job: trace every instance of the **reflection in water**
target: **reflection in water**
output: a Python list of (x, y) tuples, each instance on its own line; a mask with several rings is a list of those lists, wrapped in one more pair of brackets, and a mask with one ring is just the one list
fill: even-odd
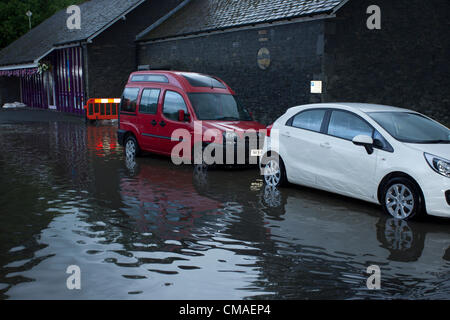
[[(197, 166), (173, 166), (168, 159), (150, 155), (135, 160), (125, 158), (121, 147), (116, 144), (116, 126), (86, 126), (75, 123), (0, 124), (0, 189), (0, 298), (19, 298), (187, 299), (296, 298), (305, 299), (352, 298), (450, 298), (449, 266), (450, 234), (448, 221), (402, 222), (384, 216), (376, 206), (305, 188), (276, 189), (264, 186), (257, 170), (210, 170)], [(382, 272), (382, 291), (370, 291), (365, 288), (367, 276), (364, 271), (371, 264), (380, 265)], [(74, 264), (80, 266), (82, 273), (82, 291), (66, 290), (66, 267)]]
[(389, 249), (390, 255), (389, 260), (406, 262), (411, 261), (416, 261), (421, 257), (424, 247), (425, 239), (424, 234), (417, 229), (414, 223), (390, 218), (384, 218), (386, 219), (381, 219), (377, 225), (378, 228), (377, 237), (383, 248)]

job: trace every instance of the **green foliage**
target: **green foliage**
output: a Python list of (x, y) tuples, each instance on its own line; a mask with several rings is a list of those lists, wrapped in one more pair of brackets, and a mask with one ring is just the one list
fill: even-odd
[(24, 34), (29, 31), (29, 22), (26, 13), (29, 9), (32, 13), (31, 22), (33, 28), (51, 16), (58, 11), (74, 4), (80, 4), (86, 0), (0, 0), (0, 49), (5, 47)]

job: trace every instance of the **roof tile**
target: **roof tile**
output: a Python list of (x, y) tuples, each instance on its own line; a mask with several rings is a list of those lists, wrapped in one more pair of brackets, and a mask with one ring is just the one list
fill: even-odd
[(4, 49), (0, 51), (0, 65), (9, 65), (27, 63), (31, 62), (47, 53), (57, 44), (80, 41), (85, 40), (99, 31), (134, 6), (138, 4), (142, 0), (90, 0), (79, 5), (81, 10), (81, 30), (69, 30), (66, 25), (66, 21), (69, 16), (66, 12), (66, 9), (60, 11), (34, 28)]
[(146, 34), (140, 37), (140, 40), (150, 40), (173, 37), (209, 31), (278, 20), (298, 17), (306, 15), (314, 15), (331, 11), (345, 0), (191, 0), (191, 2), (182, 9), (160, 25), (151, 30)]

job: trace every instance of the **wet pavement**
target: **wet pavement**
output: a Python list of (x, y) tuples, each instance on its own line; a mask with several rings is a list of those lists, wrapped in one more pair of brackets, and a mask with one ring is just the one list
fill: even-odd
[[(400, 222), (385, 216), (378, 206), (306, 188), (292, 187), (276, 190), (265, 187), (257, 169), (199, 170), (191, 166), (174, 167), (170, 159), (149, 155), (134, 160), (125, 159), (122, 148), (116, 144), (116, 127), (108, 123), (97, 126), (87, 125), (80, 119), (39, 112), (28, 117), (30, 121), (25, 122), (18, 111), (0, 111), (0, 299), (290, 299), (362, 299), (367, 298), (450, 299), (450, 221), (431, 217), (417, 222)], [(81, 268), (81, 290), (68, 290), (66, 268), (75, 264)], [(381, 269), (381, 290), (368, 290), (366, 268), (377, 264)]]

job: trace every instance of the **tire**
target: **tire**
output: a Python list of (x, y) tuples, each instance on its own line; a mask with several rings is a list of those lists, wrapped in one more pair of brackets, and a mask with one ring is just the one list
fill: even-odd
[(135, 137), (133, 135), (129, 135), (125, 140), (124, 149), (126, 157), (130, 157), (134, 158), (139, 156), (141, 153), (141, 151)]
[(381, 202), (385, 213), (397, 219), (404, 220), (409, 220), (423, 215), (424, 211), (424, 200), (420, 190), (416, 183), (407, 178), (399, 177), (398, 178), (394, 178), (388, 181), (383, 189)]
[(205, 170), (207, 170), (214, 167), (214, 165), (210, 165), (206, 163), (204, 158), (203, 157), (204, 147), (202, 143), (197, 143), (196, 146), (192, 147), (191, 153), (192, 163), (196, 169), (202, 168), (200, 169)]
[(283, 160), (278, 156), (270, 156), (263, 160), (262, 164), (263, 164), (264, 183), (269, 186), (277, 188), (278, 187), (282, 187), (286, 185), (287, 181), (286, 172)]

